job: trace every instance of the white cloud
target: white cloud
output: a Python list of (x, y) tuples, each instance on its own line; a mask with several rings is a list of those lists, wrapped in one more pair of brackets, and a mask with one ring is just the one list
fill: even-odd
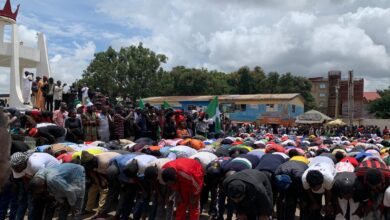
[[(98, 3), (98, 11), (129, 28), (144, 28), (151, 34), (146, 36), (137, 35), (126, 38), (115, 39), (111, 42), (116, 48), (142, 42), (153, 50), (166, 54), (169, 58), (167, 68), (177, 65), (214, 68), (226, 71), (232, 71), (243, 65), (253, 66), (258, 65), (262, 67), (267, 71), (291, 72), (308, 76), (325, 75), (328, 70), (339, 69), (345, 72), (349, 69), (354, 69), (356, 76), (387, 79), (390, 69), (390, 32), (390, 3), (383, 1), (345, 1), (335, 0), (313, 1), (306, 0), (292, 1), (283, 0), (277, 1), (257, 1), (253, 0), (241, 1), (232, 0), (223, 2), (202, 0), (196, 1), (183, 1), (177, 0), (165, 1), (103, 0)], [(365, 88), (373, 88), (373, 80), (367, 80)]]
[(56, 54), (51, 60), (50, 58), (50, 63), (52, 71), (52, 75), (56, 80), (60, 80), (64, 82), (70, 83), (74, 82), (77, 78), (80, 79), (83, 71), (88, 65), (93, 58), (94, 54), (96, 51), (96, 46), (94, 42), (90, 41), (85, 44), (80, 45), (74, 42), (75, 48), (68, 48), (72, 52), (67, 55)]
[(37, 47), (37, 35), (38, 31), (31, 29), (30, 29), (23, 25), (19, 25), (18, 27), (19, 35), (20, 39), (18, 39), (24, 43), (24, 45), (32, 47)]

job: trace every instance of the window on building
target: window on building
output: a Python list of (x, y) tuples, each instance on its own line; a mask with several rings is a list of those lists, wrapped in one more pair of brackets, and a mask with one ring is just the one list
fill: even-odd
[(276, 112), (277, 110), (277, 105), (271, 104), (267, 104), (266, 107), (266, 112)]
[(320, 89), (325, 89), (326, 88), (326, 84), (324, 83), (320, 83), (320, 86), (319, 84)]
[(292, 113), (295, 113), (296, 111), (296, 105), (292, 105)]
[(319, 97), (326, 97), (326, 94), (325, 93), (321, 93), (320, 92)]
[(319, 102), (319, 107), (324, 107), (324, 102), (322, 101)]
[(188, 105), (187, 109), (189, 110), (187, 111), (196, 110), (197, 110), (197, 107), (194, 105)]
[(246, 104), (236, 104), (235, 107), (235, 111), (246, 111), (246, 106), (247, 108)]

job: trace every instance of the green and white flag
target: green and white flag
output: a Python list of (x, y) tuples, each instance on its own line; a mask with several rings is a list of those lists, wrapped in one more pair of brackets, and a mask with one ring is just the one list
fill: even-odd
[(142, 97), (139, 101), (138, 106), (140, 109), (144, 109), (145, 107), (145, 105), (142, 99)]
[(170, 104), (166, 101), (164, 101), (163, 104), (163, 108), (166, 109), (167, 109), (171, 108)]
[(215, 124), (215, 131), (216, 133), (220, 133), (221, 131), (221, 119), (220, 117), (221, 113), (219, 109), (218, 98), (216, 95), (213, 100), (213, 101), (210, 102), (205, 112), (206, 113), (208, 114), (209, 118), (213, 119), (213, 120)]

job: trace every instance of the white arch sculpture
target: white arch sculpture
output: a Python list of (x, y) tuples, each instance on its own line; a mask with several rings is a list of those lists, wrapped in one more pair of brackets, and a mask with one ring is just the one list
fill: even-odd
[[(38, 39), (37, 48), (28, 47), (21, 44), (19, 38), (18, 27), (16, 23), (16, 19), (19, 9), (19, 4), (17, 7), (16, 11), (12, 12), (10, 0), (6, 0), (3, 10), (0, 10), (0, 67), (10, 67), (10, 98), (9, 103), (10, 107), (25, 108), (31, 108), (31, 106), (23, 105), (24, 101), (22, 97), (21, 83), (25, 68), (36, 68), (36, 76), (41, 76), (45, 75), (49, 77), (51, 74), (50, 66), (49, 65), (47, 49), (45, 37), (43, 33), (38, 33), (37, 35)], [(4, 29), (6, 25), (12, 25), (11, 43), (4, 42)]]

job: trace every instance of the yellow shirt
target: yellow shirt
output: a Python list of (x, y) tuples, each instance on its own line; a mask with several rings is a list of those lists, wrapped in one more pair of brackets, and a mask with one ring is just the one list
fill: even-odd
[(302, 162), (306, 164), (309, 164), (309, 161), (306, 157), (302, 156), (295, 156), (290, 159), (290, 160), (294, 161), (298, 161)]
[[(84, 150), (93, 155), (95, 155), (105, 152), (101, 149), (97, 148), (90, 148), (86, 150)], [(72, 155), (72, 159), (78, 159), (78, 158), (80, 159), (82, 151), (76, 151), (78, 152), (74, 152)]]

